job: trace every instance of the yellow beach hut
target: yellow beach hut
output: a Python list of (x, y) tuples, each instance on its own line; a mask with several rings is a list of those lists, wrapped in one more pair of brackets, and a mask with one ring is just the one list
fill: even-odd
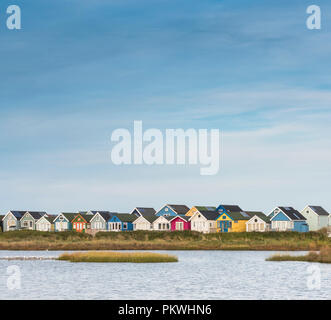
[(220, 215), (217, 219), (217, 232), (245, 232), (246, 230), (246, 222), (251, 218), (250, 214), (249, 214), (245, 212), (225, 212), (220, 214)]

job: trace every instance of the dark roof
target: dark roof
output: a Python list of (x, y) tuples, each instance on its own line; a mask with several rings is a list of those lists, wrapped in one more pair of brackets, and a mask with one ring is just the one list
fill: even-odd
[(328, 216), (330, 215), (323, 207), (319, 206), (313, 206), (309, 205), (308, 207), (310, 207), (317, 215), (322, 216)]
[(85, 222), (90, 222), (91, 220), (94, 216), (94, 215), (80, 214), (81, 217), (87, 221)]
[(103, 211), (99, 212), (101, 211), (98, 212), (106, 222), (107, 221), (116, 213), (112, 213), (108, 211)]
[(105, 213), (111, 213), (108, 211), (103, 211), (91, 210), (87, 212), (79, 212), (79, 213), (84, 215), (90, 212), (94, 215), (98, 213), (100, 214)]
[(186, 214), (190, 209), (185, 205), (176, 205), (168, 204), (168, 206), (172, 208), (177, 214)]
[(216, 211), (217, 209), (216, 207), (210, 206), (193, 206), (199, 211)]
[(69, 222), (73, 222), (71, 221), (79, 214), (75, 213), (61, 213), (65, 218), (69, 220)]
[(242, 212), (243, 210), (237, 205), (222, 205), (227, 212)]
[[(154, 216), (146, 215), (141, 216), (146, 219), (148, 222), (152, 223), (157, 219), (160, 217), (158, 216), (152, 215)], [(136, 219), (138, 218), (134, 219), (134, 220), (138, 220)]]
[(136, 208), (135, 208), (140, 214), (145, 216), (146, 214), (146, 216), (149, 215), (151, 216), (156, 214), (156, 210), (153, 208), (138, 207)]
[(125, 213), (118, 213), (120, 214), (115, 214), (116, 217), (122, 222), (132, 222), (136, 220), (138, 218), (134, 215)]
[(19, 211), (13, 210), (15, 211), (9, 211), (17, 218), (15, 219), (20, 220), (27, 211)]
[(38, 220), (43, 216), (48, 214), (45, 212), (40, 212), (28, 211), (28, 213), (36, 220)]
[[(208, 220), (216, 220), (219, 216), (220, 214), (217, 212), (211, 212), (207, 211), (201, 212), (199, 211), (201, 214), (202, 215)], [(190, 216), (189, 218), (191, 218)]]
[(232, 219), (236, 221), (239, 220), (249, 220), (252, 216), (246, 212), (240, 211), (242, 212), (227, 212), (227, 213)]
[(249, 215), (250, 215), (251, 218), (256, 215), (257, 216), (267, 223), (271, 223), (270, 218), (271, 217), (266, 216), (263, 212), (247, 211), (245, 212)]
[(306, 220), (306, 218), (300, 213), (295, 209), (292, 207), (277, 207), (281, 210), (292, 220)]
[(51, 223), (53, 223), (55, 218), (57, 217), (53, 215), (49, 215), (47, 216), (42, 216), (38, 221), (43, 217), (48, 221)]

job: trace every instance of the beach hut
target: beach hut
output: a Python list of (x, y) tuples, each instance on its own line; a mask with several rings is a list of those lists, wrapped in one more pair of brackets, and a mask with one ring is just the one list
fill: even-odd
[(205, 233), (212, 233), (217, 231), (217, 224), (216, 219), (218, 218), (219, 214), (219, 213), (215, 211), (213, 212), (206, 211), (208, 212), (197, 212), (190, 217), (189, 216), (189, 220), (191, 224), (191, 230), (194, 231)]
[(216, 210), (220, 213), (224, 213), (237, 212), (242, 212), (245, 210), (242, 210), (240, 206), (236, 205), (228, 205), (220, 204), (217, 208)]
[(96, 232), (101, 231), (107, 231), (108, 228), (107, 223), (108, 225), (108, 220), (115, 214), (108, 211), (96, 211), (92, 216), (91, 220), (90, 221), (91, 226), (91, 230)]
[(161, 209), (157, 211), (156, 215), (159, 216), (170, 216), (185, 215), (190, 209), (185, 205), (178, 205), (168, 204), (161, 207)]
[(36, 223), (41, 217), (46, 216), (47, 216), (47, 213), (45, 212), (39, 212), (27, 211), (22, 217), (20, 223), (20, 228), (26, 230), (36, 230), (35, 225)]
[(292, 207), (276, 207), (269, 215), (271, 222), (271, 229), (274, 231), (289, 231), (306, 232), (310, 231), (305, 217), (295, 209)]
[(329, 219), (330, 213), (327, 212), (324, 208), (320, 206), (308, 205), (301, 212), (301, 213), (306, 219), (310, 231), (315, 231), (319, 230), (323, 228), (327, 228), (329, 225)]
[(76, 217), (77, 213), (59, 213), (54, 220), (54, 228), (55, 232), (58, 232), (69, 231), (73, 229), (72, 226), (72, 220)]
[(91, 230), (91, 220), (94, 216), (93, 215), (89, 215), (77, 214), (72, 221), (71, 220), (73, 230), (77, 231), (75, 232), (85, 233)]
[(108, 231), (115, 232), (133, 231), (133, 222), (138, 219), (134, 214), (118, 213), (112, 215), (108, 221)]
[(172, 217), (171, 221), (170, 222), (171, 227), (171, 231), (180, 231), (191, 230), (191, 222), (189, 221), (190, 217), (191, 216), (179, 216), (175, 217)]
[(211, 212), (215, 212), (216, 211), (216, 207), (210, 206), (193, 206), (186, 214), (186, 216), (191, 216), (197, 212), (204, 212), (202, 211), (209, 212), (207, 211)]
[(20, 211), (12, 210), (14, 211), (9, 211), (2, 219), (2, 223), (3, 231), (5, 232), (10, 231), (19, 230), (21, 225), (20, 222), (23, 216), (27, 211)]
[(170, 225), (170, 220), (174, 217), (164, 216), (159, 216), (153, 223), (153, 230), (158, 231), (169, 231), (171, 230)]
[(137, 207), (132, 210), (131, 214), (138, 216), (136, 217), (145, 216), (154, 216), (156, 214), (156, 210), (154, 208), (142, 207)]
[(249, 232), (263, 232), (270, 231), (271, 229), (271, 222), (269, 217), (267, 216), (262, 212), (258, 212), (246, 211), (247, 214), (251, 216), (251, 217), (246, 223), (246, 231)]
[(217, 232), (245, 232), (246, 230), (246, 223), (251, 217), (250, 215), (243, 211), (239, 212), (231, 212), (227, 210), (223, 211), (225, 212), (220, 213), (217, 219)]
[(159, 217), (155, 216), (141, 216), (134, 220), (133, 225), (133, 230), (137, 231), (138, 230), (152, 231), (153, 229), (153, 222)]
[(56, 217), (57, 216), (45, 215), (40, 218), (40, 219), (36, 221), (35, 226), (37, 231), (51, 232), (54, 231), (54, 220)]

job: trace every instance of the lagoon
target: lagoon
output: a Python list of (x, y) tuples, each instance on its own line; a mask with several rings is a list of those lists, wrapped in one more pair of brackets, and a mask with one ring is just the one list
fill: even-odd
[[(74, 263), (52, 260), (20, 260), (14, 261), (0, 260), (0, 299), (4, 300), (11, 299), (33, 300), (42, 299), (51, 300), (84, 299), (109, 300), (115, 299), (124, 300), (135, 300), (168, 299), (172, 300), (203, 299), (217, 300), (258, 299), (331, 299), (331, 265), (301, 262), (269, 262), (264, 260), (275, 253), (270, 251), (148, 251), (151, 252), (166, 253), (178, 256), (180, 262), (169, 264), (84, 263)], [(42, 252), (38, 251), (0, 251), (0, 257), (32, 256), (37, 257), (58, 257), (63, 251)], [(7, 268), (14, 265), (18, 266), (21, 273), (21, 289), (11, 291), (7, 287)], [(321, 289), (308, 289), (308, 282), (312, 265), (317, 266), (321, 276)], [(290, 254), (303, 254), (303, 252), (296, 252)]]

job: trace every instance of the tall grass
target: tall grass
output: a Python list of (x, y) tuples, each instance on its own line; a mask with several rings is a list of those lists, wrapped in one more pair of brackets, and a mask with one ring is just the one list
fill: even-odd
[(118, 232), (100, 232), (93, 236), (88, 234), (78, 233), (73, 231), (65, 232), (47, 232), (27, 231), (16, 231), (0, 233), (0, 250), (72, 250), (70, 251), (83, 250), (258, 250), (291, 251), (297, 250), (306, 251), (315, 251), (320, 249), (325, 246), (331, 246), (331, 240), (324, 232), (310, 232), (306, 233), (288, 232), (245, 233), (223, 233), (203, 234), (191, 231), (166, 232), (150, 231)]
[(152, 253), (141, 253), (137, 252), (133, 253), (113, 252), (78, 252), (80, 253), (62, 254), (58, 259), (58, 260), (74, 262), (103, 263), (107, 262), (116, 263), (163, 263), (178, 262), (178, 258), (176, 256), (164, 254)]
[(310, 262), (327, 263), (331, 263), (331, 248), (329, 245), (328, 247), (324, 247), (318, 252), (310, 252), (307, 254), (302, 256), (282, 255), (275, 255), (265, 260), (270, 261), (297, 261)]

